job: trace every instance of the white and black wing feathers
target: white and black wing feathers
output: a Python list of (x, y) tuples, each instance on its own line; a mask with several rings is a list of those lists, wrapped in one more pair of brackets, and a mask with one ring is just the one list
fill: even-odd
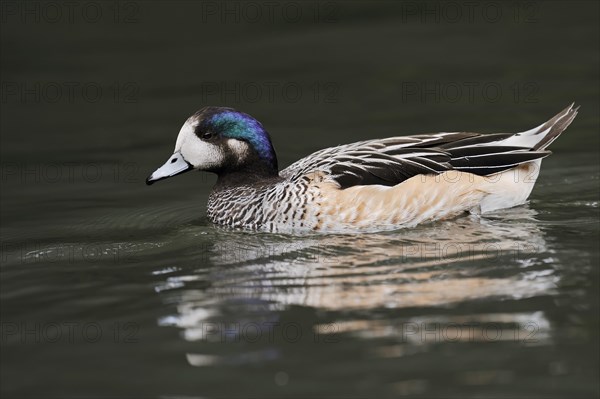
[(281, 176), (292, 181), (310, 173), (320, 172), (329, 176), (343, 188), (359, 185), (380, 185), (393, 186), (416, 175), (425, 174), (437, 174), (450, 170), (457, 170), (484, 176), (504, 171), (520, 164), (545, 157), (551, 153), (544, 148), (570, 124), (578, 111), (571, 105), (543, 125), (526, 132), (515, 134), (508, 133), (484, 134), (465, 132), (443, 133), (371, 140), (333, 147), (324, 149), (296, 162), (280, 172)]

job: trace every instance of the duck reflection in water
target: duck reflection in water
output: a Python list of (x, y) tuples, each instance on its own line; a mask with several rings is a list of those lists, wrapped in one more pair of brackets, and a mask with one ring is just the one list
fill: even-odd
[[(543, 312), (507, 313), (499, 309), (487, 313), (457, 314), (451, 310), (470, 301), (480, 301), (490, 298), (512, 300), (552, 294), (559, 281), (551, 265), (547, 263), (548, 249), (534, 211), (525, 206), (483, 218), (474, 216), (407, 230), (374, 234), (289, 236), (268, 234), (246, 234), (216, 227), (206, 255), (206, 263), (192, 273), (168, 277), (157, 286), (157, 292), (174, 294), (177, 302), (177, 314), (164, 317), (160, 324), (181, 327), (185, 339), (191, 341), (207, 339), (207, 325), (279, 322), (278, 312), (293, 306), (306, 308), (313, 312), (324, 312), (333, 318), (332, 323), (320, 324), (318, 320), (310, 327), (313, 331), (338, 334), (349, 333), (365, 337), (388, 335), (401, 336), (398, 323), (418, 325), (429, 322), (463, 326), (467, 323), (486, 324), (497, 323), (513, 330), (503, 338), (527, 335), (533, 322), (537, 339), (548, 339), (549, 323)], [(215, 359), (196, 354), (189, 362), (197, 365), (212, 364)], [(392, 312), (392, 319), (372, 318), (367, 311)], [(481, 328), (467, 335), (461, 334), (462, 338), (486, 340)], [(257, 355), (262, 360), (273, 353)]]

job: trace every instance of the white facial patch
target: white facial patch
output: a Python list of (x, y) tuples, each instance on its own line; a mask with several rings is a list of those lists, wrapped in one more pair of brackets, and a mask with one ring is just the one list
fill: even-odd
[(182, 127), (177, 138), (174, 152), (179, 151), (185, 160), (191, 164), (196, 169), (209, 169), (222, 165), (225, 159), (225, 155), (220, 147), (202, 140), (194, 134), (195, 126), (194, 122), (188, 119)]
[(238, 161), (238, 163), (246, 159), (250, 150), (249, 146), (247, 142), (235, 139), (227, 139), (227, 145)]

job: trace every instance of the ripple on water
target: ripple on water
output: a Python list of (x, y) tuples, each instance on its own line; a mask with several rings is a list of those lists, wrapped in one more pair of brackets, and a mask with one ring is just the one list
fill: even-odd
[(205, 218), (201, 217), (202, 213), (202, 208), (197, 204), (188, 202), (178, 202), (142, 207), (141, 206), (134, 209), (120, 210), (116, 212), (106, 212), (101, 215), (90, 218), (76, 227), (83, 233), (93, 231), (93, 232), (104, 231), (113, 233), (123, 231), (130, 232), (134, 231), (139, 232), (152, 231), (150, 232), (162, 231), (171, 231), (180, 227), (195, 224), (205, 223)]
[[(206, 249), (206, 264), (199, 268), (186, 268), (155, 276), (160, 279), (155, 283), (158, 291), (176, 305), (176, 313), (163, 316), (161, 324), (182, 328), (184, 339), (194, 341), (204, 339), (206, 323), (218, 322), (232, 312), (250, 315), (258, 309), (276, 310), (282, 307), (297, 306), (342, 314), (377, 310), (446, 309), (460, 303), (492, 299), (520, 300), (533, 297), (554, 295), (560, 278), (555, 274), (543, 233), (536, 224), (535, 212), (525, 208), (508, 211), (514, 213), (506, 218), (497, 215), (486, 218), (467, 218), (400, 231), (372, 234), (350, 235), (336, 234), (299, 237), (214, 230)], [(376, 324), (351, 317), (335, 322), (355, 324), (346, 331), (378, 331)], [(516, 333), (523, 333), (519, 314), (498, 316), (493, 320), (506, 325), (518, 324)], [(473, 320), (484, 320), (484, 316), (473, 315)], [(407, 320), (413, 324), (423, 320)], [(447, 324), (459, 319), (448, 319)], [(194, 362), (202, 364), (198, 357)], [(542, 321), (543, 315), (536, 315)]]

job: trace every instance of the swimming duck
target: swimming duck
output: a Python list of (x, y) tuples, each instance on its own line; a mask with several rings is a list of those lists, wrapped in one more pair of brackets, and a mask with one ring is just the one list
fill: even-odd
[(208, 200), (207, 215), (213, 223), (227, 226), (281, 232), (305, 230), (322, 231), (359, 231), (384, 230), (416, 226), (420, 223), (451, 218), (463, 213), (485, 213), (525, 203), (537, 179), (542, 159), (552, 153), (546, 149), (573, 121), (579, 109), (572, 104), (537, 128), (518, 133), (485, 134), (466, 132), (448, 132), (368, 140), (324, 149), (311, 154), (280, 171), (270, 136), (261, 123), (249, 115), (231, 108), (219, 107), (203, 107), (185, 121), (178, 135), (173, 155), (146, 179), (147, 184), (193, 170), (212, 172), (219, 176)]

